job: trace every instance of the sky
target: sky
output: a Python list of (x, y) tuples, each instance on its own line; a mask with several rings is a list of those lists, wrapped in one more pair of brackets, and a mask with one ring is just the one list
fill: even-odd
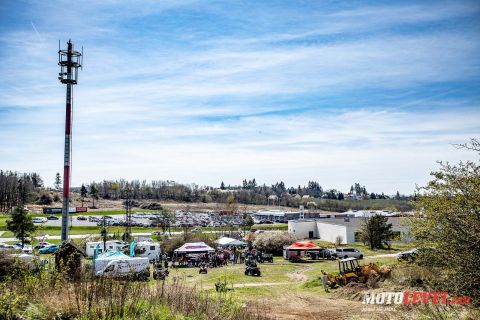
[(65, 86), (58, 81), (58, 40), (63, 49), (71, 38), (76, 50), (84, 50), (84, 68), (79, 73), (79, 84), (74, 87), (72, 186), (107, 179), (157, 179), (217, 186), (223, 181), (234, 186), (251, 177), (266, 185), (282, 180), (289, 186), (305, 185), (309, 180), (317, 181), (325, 188), (346, 191), (357, 181), (372, 192), (411, 194), (430, 179), (429, 172), (438, 169), (438, 160), (454, 162), (475, 159), (476, 154), (451, 146), (480, 136), (480, 3), (476, 1), (177, 1), (24, 1), (2, 0), (0, 7), (0, 169), (40, 173), (47, 186), (52, 185), (56, 172), (63, 172), (63, 156), (65, 109)]

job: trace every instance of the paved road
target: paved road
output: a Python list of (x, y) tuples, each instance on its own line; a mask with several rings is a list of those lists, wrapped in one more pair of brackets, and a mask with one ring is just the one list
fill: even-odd
[[(97, 237), (99, 236), (98, 232), (93, 234), (69, 235), (71, 239), (78, 239), (87, 238), (93, 236)], [(41, 236), (35, 237), (33, 238), (39, 239), (43, 239), (48, 240), (46, 239), (54, 240), (58, 240), (62, 239), (60, 235), (54, 235), (52, 236), (48, 235), (44, 235), (46, 236)], [(16, 238), (0, 238), (0, 242), (7, 242), (18, 241), (18, 239)], [(143, 233), (132, 233), (133, 236), (140, 236), (151, 235), (151, 233), (149, 232), (145, 232)], [(179, 234), (182, 232), (172, 232), (172, 234)], [(112, 234), (108, 234), (112, 236), (114, 235)]]
[(372, 256), (366, 256), (365, 259), (374, 259), (383, 258), (392, 257), (396, 257), (397, 253), (394, 253), (390, 254), (383, 254)]

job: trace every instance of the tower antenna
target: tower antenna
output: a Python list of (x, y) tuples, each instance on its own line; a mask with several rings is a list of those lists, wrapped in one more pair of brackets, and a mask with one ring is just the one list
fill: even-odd
[(60, 50), (60, 40), (59, 42), (58, 61), (59, 59), (60, 72), (58, 78), (62, 84), (67, 84), (66, 97), (66, 113), (65, 134), (64, 157), (64, 169), (62, 219), (62, 223), (61, 238), (62, 242), (68, 240), (70, 187), (71, 167), (71, 160), (72, 148), (71, 137), (72, 131), (73, 85), (77, 85), (78, 75), (78, 68), (82, 68), (82, 60), (83, 48), (82, 49), (82, 53), (73, 50), (73, 44), (70, 39), (67, 43), (67, 50)]

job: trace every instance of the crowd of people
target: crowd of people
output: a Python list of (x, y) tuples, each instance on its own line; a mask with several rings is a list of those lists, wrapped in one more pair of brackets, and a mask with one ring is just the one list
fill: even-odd
[[(263, 251), (251, 248), (249, 249), (240, 249), (237, 247), (230, 247), (226, 248), (218, 248), (215, 252), (195, 253), (174, 253), (171, 260), (171, 267), (195, 267), (206, 266), (210, 268), (215, 268), (225, 266), (229, 264), (242, 264), (254, 260), (263, 263), (266, 256)], [(162, 260), (168, 264), (168, 256), (165, 254), (159, 258)]]

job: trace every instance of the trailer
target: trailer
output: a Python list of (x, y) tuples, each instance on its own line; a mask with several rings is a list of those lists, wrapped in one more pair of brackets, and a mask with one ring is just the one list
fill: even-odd
[[(97, 241), (93, 242), (87, 242), (86, 245), (86, 250), (85, 250), (87, 257), (92, 257), (94, 256), (97, 245), (99, 245), (99, 254), (104, 252), (104, 245), (103, 241)], [(126, 244), (125, 242), (117, 240), (108, 240), (110, 241), (106, 241), (105, 245), (107, 251), (122, 251)]]
[(138, 257), (145, 257), (149, 259), (149, 261), (159, 260), (161, 252), (160, 245), (158, 242), (154, 242), (150, 240), (142, 240), (144, 241), (137, 242), (135, 245), (135, 256)]

